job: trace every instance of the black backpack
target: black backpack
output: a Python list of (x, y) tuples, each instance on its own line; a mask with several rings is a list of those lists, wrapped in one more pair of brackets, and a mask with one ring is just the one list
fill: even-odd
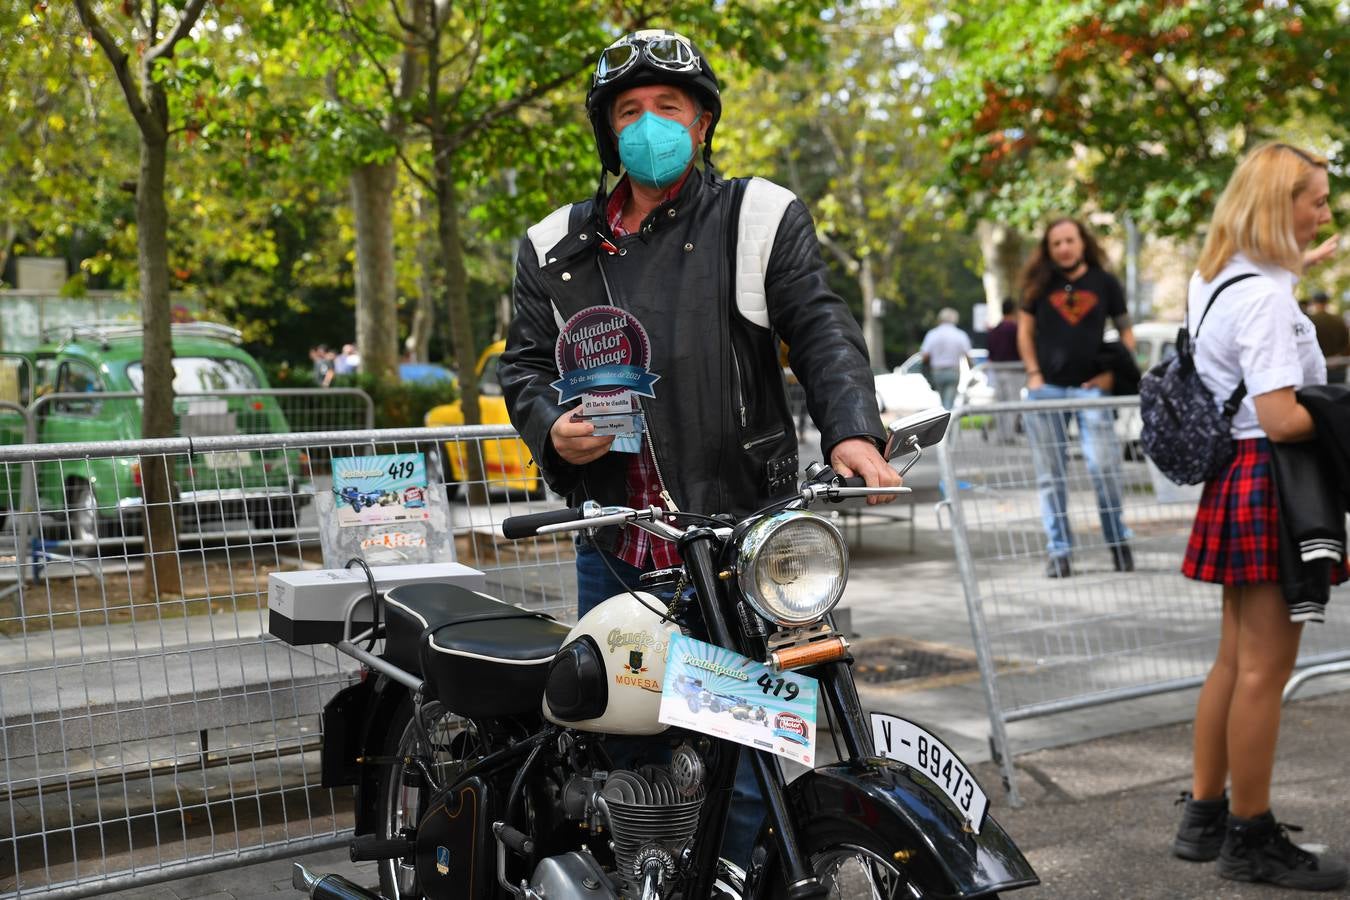
[(1210, 309), (1221, 292), (1232, 285), (1259, 273), (1247, 272), (1230, 278), (1215, 289), (1205, 307), (1193, 339), (1187, 323), (1178, 331), (1175, 355), (1157, 364), (1142, 377), (1139, 388), (1142, 425), (1141, 445), (1148, 458), (1174, 483), (1186, 485), (1199, 484), (1221, 473), (1233, 458), (1234, 450), (1231, 435), (1231, 420), (1246, 395), (1245, 381), (1240, 382), (1221, 409), (1195, 369), (1193, 344)]

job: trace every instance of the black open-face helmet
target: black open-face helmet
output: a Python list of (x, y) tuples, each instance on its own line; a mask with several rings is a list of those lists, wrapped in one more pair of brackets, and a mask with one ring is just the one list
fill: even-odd
[(705, 162), (710, 162), (713, 134), (721, 114), (720, 92), (718, 81), (708, 61), (689, 39), (675, 32), (662, 29), (647, 29), (628, 34), (608, 46), (600, 55), (586, 99), (587, 112), (593, 128), (597, 150), (604, 168), (617, 176), (621, 165), (616, 142), (609, 120), (609, 111), (615, 96), (630, 88), (652, 84), (673, 85), (687, 90), (712, 117), (705, 139), (704, 152)]

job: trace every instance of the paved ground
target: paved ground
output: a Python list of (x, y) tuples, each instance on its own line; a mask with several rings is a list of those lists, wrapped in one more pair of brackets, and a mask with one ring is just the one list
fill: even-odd
[[(1015, 838), (1043, 879), (1044, 885), (1015, 894), (1027, 900), (1098, 898), (1102, 900), (1198, 900), (1284, 896), (1279, 890), (1221, 881), (1210, 864), (1187, 863), (1170, 857), (1166, 849), (1178, 813), (1172, 802), (1188, 782), (1190, 730), (1185, 723), (1151, 728), (1025, 754), (1019, 758), (1020, 781), (1026, 800), (1022, 808), (1010, 811), (997, 795), (997, 773), (988, 762), (975, 768), (995, 799), (994, 815)], [(1350, 784), (1342, 750), (1350, 740), (1350, 693), (1343, 691), (1293, 703), (1286, 712), (1275, 789), (1277, 815), (1306, 829), (1301, 839), (1349, 848), (1344, 799)], [(290, 891), (290, 861), (282, 860), (111, 895), (152, 900), (240, 900), (284, 896)], [(341, 851), (330, 851), (301, 859), (311, 870), (338, 873), (364, 884), (372, 881), (369, 865), (354, 866)]]

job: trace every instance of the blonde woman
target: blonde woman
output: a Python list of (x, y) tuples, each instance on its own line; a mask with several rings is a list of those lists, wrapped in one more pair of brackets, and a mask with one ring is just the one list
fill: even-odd
[[(1238, 275), (1257, 274), (1227, 287), (1209, 310), (1195, 353), (1197, 372), (1216, 398), (1227, 398), (1244, 382), (1247, 394), (1231, 423), (1237, 455), (1228, 468), (1205, 485), (1182, 569), (1186, 577), (1223, 585), (1221, 634), (1217, 656), (1199, 696), (1194, 727), (1193, 781), (1172, 850), (1179, 857), (1200, 861), (1218, 859), (1218, 874), (1232, 880), (1265, 882), (1303, 890), (1337, 890), (1347, 883), (1344, 863), (1300, 849), (1270, 811), (1270, 788), (1281, 710), (1281, 693), (1297, 658), (1303, 623), (1294, 619), (1278, 584), (1276, 500), (1271, 479), (1269, 442), (1305, 441), (1314, 435), (1313, 419), (1295, 397), (1296, 387), (1326, 382), (1326, 367), (1311, 323), (1298, 307), (1293, 290), (1317, 230), (1331, 221), (1327, 160), (1288, 144), (1270, 143), (1255, 149), (1240, 163), (1219, 200), (1189, 293), (1189, 321), (1198, 322), (1216, 288)], [(1332, 240), (1308, 254), (1309, 261), (1323, 257), (1336, 247)]]

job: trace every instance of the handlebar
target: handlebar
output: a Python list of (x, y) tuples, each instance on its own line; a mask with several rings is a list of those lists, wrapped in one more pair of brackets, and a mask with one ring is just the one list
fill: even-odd
[(537, 536), (539, 527), (581, 521), (584, 517), (583, 507), (574, 507), (537, 513), (508, 517), (502, 523), (503, 534), (507, 539), (514, 540)]
[[(636, 509), (622, 506), (602, 507), (591, 500), (578, 507), (567, 508), (504, 518), (502, 525), (503, 536), (513, 540), (615, 525), (632, 525), (666, 540), (678, 540), (685, 530), (673, 523), (669, 514), (658, 508)], [(804, 508), (817, 501), (836, 502), (849, 498), (910, 493), (907, 487), (867, 487), (862, 476), (839, 477), (832, 475), (830, 482), (808, 481), (803, 483), (798, 494), (777, 504), (777, 508)]]

